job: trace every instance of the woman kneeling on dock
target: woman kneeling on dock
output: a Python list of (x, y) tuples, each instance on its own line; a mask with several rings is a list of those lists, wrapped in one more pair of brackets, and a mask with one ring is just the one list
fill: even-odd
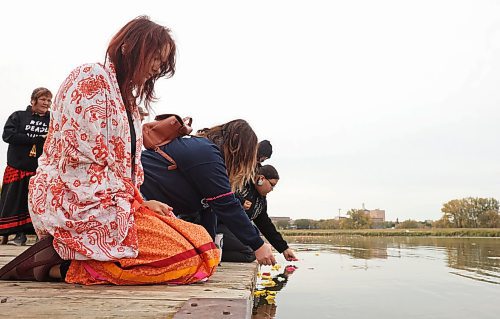
[(0, 278), (7, 280), (33, 280), (44, 281), (62, 278), (68, 283), (91, 284), (110, 283), (120, 285), (172, 283), (185, 284), (200, 281), (212, 275), (219, 261), (219, 251), (203, 227), (183, 221), (174, 217), (170, 206), (154, 200), (144, 202), (137, 190), (143, 180), (143, 171), (140, 162), (142, 143), (141, 123), (138, 104), (143, 102), (147, 108), (154, 97), (154, 84), (160, 77), (171, 77), (175, 72), (175, 44), (168, 29), (153, 22), (146, 17), (138, 17), (125, 25), (112, 39), (107, 50), (107, 58), (104, 64), (86, 64), (74, 69), (62, 85), (55, 99), (48, 136), (36, 175), (30, 180), (30, 212), (37, 234), (42, 239), (0, 270)]

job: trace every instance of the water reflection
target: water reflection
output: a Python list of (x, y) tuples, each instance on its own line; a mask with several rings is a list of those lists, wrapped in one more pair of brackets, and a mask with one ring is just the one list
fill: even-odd
[(469, 239), (459, 242), (452, 242), (446, 246), (446, 250), (448, 258), (448, 266), (457, 270), (454, 274), (472, 279), (491, 283), (500, 284), (500, 252), (499, 243), (494, 244), (493, 240), (481, 239)]
[[(433, 252), (442, 251), (446, 253), (447, 266), (457, 270), (454, 274), (476, 280), (500, 284), (500, 238), (453, 238), (431, 237), (374, 237), (352, 236), (340, 236), (336, 237), (288, 237), (287, 241), (298, 245), (294, 248), (300, 251), (329, 251), (350, 256), (357, 259), (386, 259), (390, 257), (402, 257), (402, 253), (407, 257), (434, 258)], [(428, 249), (428, 254), (421, 253)], [(419, 252), (415, 251), (418, 247)]]
[(500, 238), (453, 238), (431, 237), (380, 237), (338, 236), (334, 237), (286, 237), (300, 260), (294, 264), (300, 267), (293, 275), (282, 276), (288, 263), (283, 258), (281, 270), (263, 269), (271, 273), (270, 280), (276, 282), (275, 288), (268, 287), (260, 288), (277, 294), (269, 298), (267, 293), (255, 299), (253, 319), (272, 318), (276, 319), (293, 318), (359, 318), (363, 317), (392, 318), (397, 314), (407, 319), (418, 318), (496, 318), (500, 310), (500, 243)]
[(358, 237), (340, 236), (338, 237), (330, 237), (326, 238), (318, 237), (291, 237), (289, 242), (295, 243), (299, 243), (298, 250), (307, 251), (309, 250), (314, 251), (329, 250), (341, 254), (346, 254), (358, 259), (367, 259), (378, 258), (385, 259), (389, 256), (387, 251), (388, 243), (384, 238), (376, 237), (371, 238), (365, 237)]
[[(297, 268), (295, 265), (288, 265), (284, 267), (277, 266), (272, 268), (267, 272), (259, 273), (256, 288), (254, 294), (254, 302), (252, 311), (253, 319), (262, 319), (275, 318), (276, 312), (276, 304), (275, 299), (278, 292), (284, 288), (290, 276), (294, 273)], [(281, 269), (282, 267), (282, 271), (278, 271)]]

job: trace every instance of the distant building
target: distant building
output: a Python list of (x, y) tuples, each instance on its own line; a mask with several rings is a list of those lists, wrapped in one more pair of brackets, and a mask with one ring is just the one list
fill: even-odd
[(289, 217), (270, 217), (271, 221), (276, 224), (276, 223), (280, 221), (285, 222), (287, 222), (291, 224), (292, 223), (292, 219)]
[(385, 222), (385, 210), (378, 209), (370, 210), (364, 209), (365, 214), (369, 215), (370, 219), (375, 223), (381, 223)]

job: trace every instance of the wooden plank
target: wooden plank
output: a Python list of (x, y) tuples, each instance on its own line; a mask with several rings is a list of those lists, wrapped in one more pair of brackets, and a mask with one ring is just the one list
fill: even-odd
[(0, 245), (0, 257), (7, 256), (11, 256), (13, 257), (18, 255), (30, 246), (24, 246), (4, 245)]
[(249, 301), (241, 299), (219, 298), (192, 298), (186, 302), (182, 308), (174, 315), (173, 319), (193, 319), (197, 318), (210, 319), (217, 319), (221, 318), (234, 319), (243, 319), (250, 318), (251, 314), (251, 306), (249, 305)]
[(0, 312), (8, 318), (122, 318), (126, 317), (141, 318), (171, 318), (180, 307), (178, 301), (166, 300), (161, 300), (107, 299), (94, 299), (68, 298), (57, 300), (41, 296), (35, 297), (22, 297), (17, 296), (9, 297), (4, 303), (0, 303)]
[[(251, 305), (257, 269), (257, 263), (222, 263), (213, 276), (206, 282), (183, 286), (157, 285), (145, 286), (121, 286), (103, 285), (87, 286), (59, 283), (0, 281), (0, 314), (12, 318), (67, 318), (71, 317), (84, 318), (121, 318), (125, 317), (144, 318), (171, 318), (183, 305), (189, 298), (230, 298), (242, 300)], [(28, 247), (9, 246), (1, 245), (0, 250), (0, 266), (4, 265)]]

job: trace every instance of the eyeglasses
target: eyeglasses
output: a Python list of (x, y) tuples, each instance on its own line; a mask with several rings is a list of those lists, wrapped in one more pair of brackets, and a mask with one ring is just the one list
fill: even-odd
[(274, 183), (274, 185), (270, 180), (270, 179), (264, 177), (269, 183), (272, 189), (275, 189), (273, 188), (277, 186), (275, 185), (278, 183)]

